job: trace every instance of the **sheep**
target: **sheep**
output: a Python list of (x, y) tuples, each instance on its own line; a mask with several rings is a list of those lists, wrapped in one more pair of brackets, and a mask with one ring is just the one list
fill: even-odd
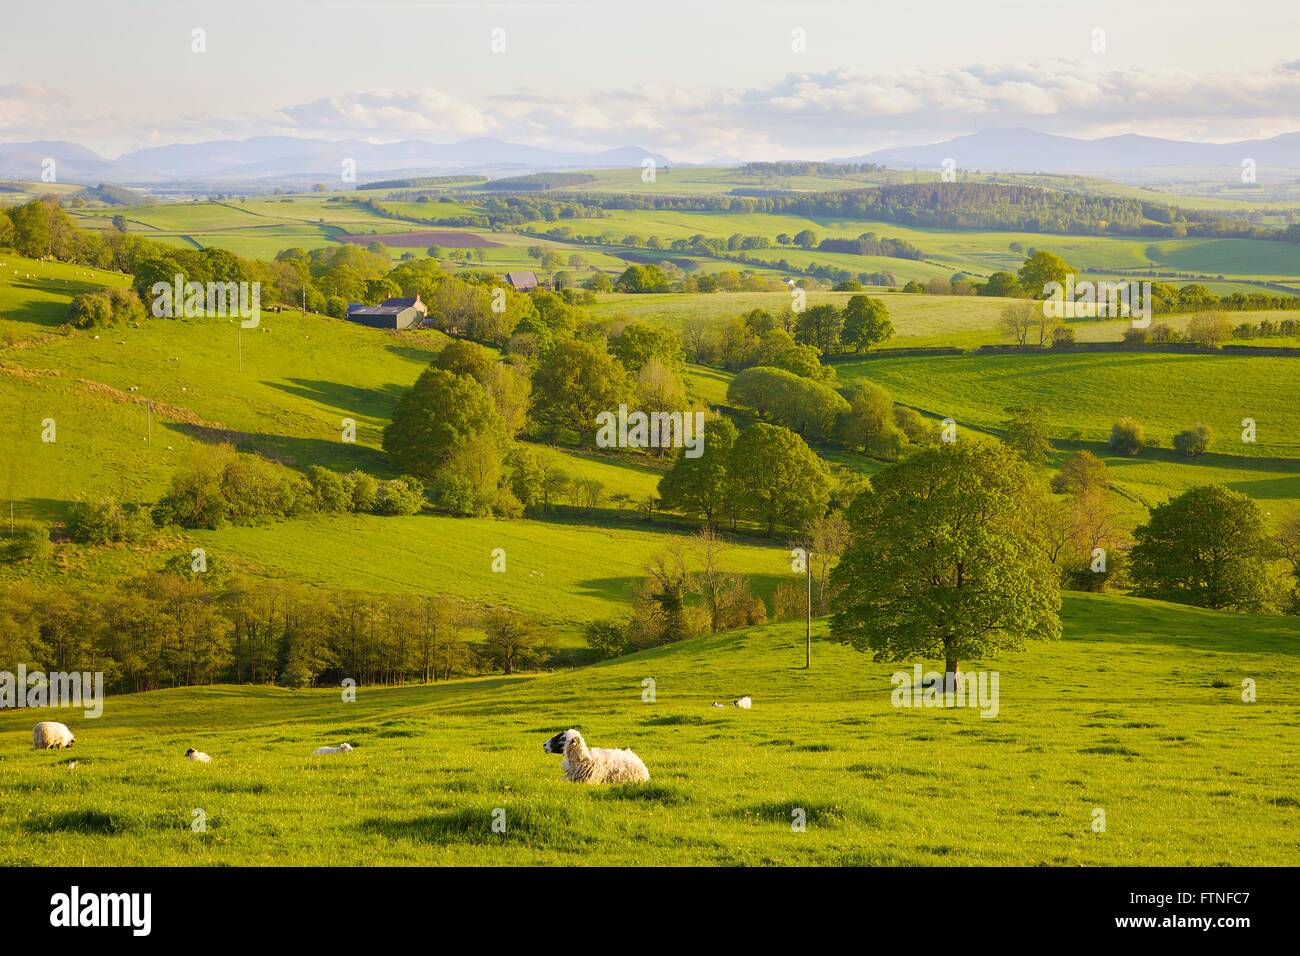
[(211, 762), (211, 758), (207, 753), (195, 750), (194, 748), (189, 748), (185, 755), (187, 759), (194, 762), (206, 764)]
[(544, 741), (543, 750), (547, 753), (563, 753), (562, 769), (566, 779), (575, 783), (598, 784), (608, 783), (613, 784), (648, 781), (650, 777), (648, 770), (640, 758), (629, 749), (588, 748), (581, 734), (576, 729), (570, 729)]
[(722, 709), (724, 706), (722, 703), (715, 701), (710, 705), (714, 708)]
[(313, 752), (313, 756), (330, 755), (341, 753), (349, 753), (353, 751), (353, 747), (348, 743), (345, 742), (336, 747), (323, 746), (317, 749)]
[(922, 680), (922, 687), (940, 689), (943, 693), (954, 692), (961, 692), (963, 688), (963, 676), (959, 667), (954, 673), (945, 671), (943, 675), (926, 676)]
[(42, 750), (71, 748), (75, 742), (75, 738), (69, 728), (61, 723), (50, 721), (44, 721), (35, 725), (33, 732), (33, 749)]
[(752, 705), (752, 700), (750, 696), (746, 695), (732, 702), (734, 707), (745, 709), (750, 709)]

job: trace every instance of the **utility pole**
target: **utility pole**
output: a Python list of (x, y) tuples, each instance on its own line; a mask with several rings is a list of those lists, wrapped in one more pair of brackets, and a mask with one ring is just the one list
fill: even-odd
[(302, 288), (302, 298), (301, 317), (305, 319), (306, 290), (305, 285)]
[(806, 593), (806, 652), (805, 669), (811, 669), (811, 647), (812, 589), (811, 585), (812, 551), (809, 547), (805, 553)]

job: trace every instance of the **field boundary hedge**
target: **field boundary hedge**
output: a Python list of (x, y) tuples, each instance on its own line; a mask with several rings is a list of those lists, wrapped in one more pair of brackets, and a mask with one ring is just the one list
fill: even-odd
[(902, 357), (1032, 354), (1125, 353), (1149, 353), (1186, 354), (1213, 356), (1285, 357), (1300, 358), (1300, 347), (1266, 346), (1254, 346), (1234, 343), (1215, 348), (1186, 343), (1153, 343), (1134, 345), (1117, 342), (1079, 343), (1069, 346), (1057, 347), (1028, 345), (984, 345), (969, 349), (953, 347), (929, 347), (882, 349), (858, 353), (840, 353), (822, 358), (823, 364), (835, 364), (865, 359), (876, 359)]

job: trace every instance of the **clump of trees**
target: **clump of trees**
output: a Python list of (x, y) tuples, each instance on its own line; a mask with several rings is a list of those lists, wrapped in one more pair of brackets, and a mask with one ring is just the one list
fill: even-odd
[(782, 425), (811, 440), (825, 440), (833, 434), (838, 418), (849, 411), (849, 405), (839, 393), (819, 382), (776, 368), (752, 367), (737, 374), (728, 386), (727, 399), (730, 404), (751, 409), (762, 420)]
[(255, 523), (276, 518), (291, 518), (317, 513), (364, 512), (386, 515), (416, 514), (424, 505), (424, 485), (418, 477), (409, 475), (381, 481), (360, 470), (341, 475), (319, 466), (309, 467), (305, 478), (285, 467), (255, 455), (240, 454), (229, 444), (193, 447), (171, 481), (168, 493), (151, 510), (158, 525), (174, 524), (189, 528), (218, 528), (228, 523)]
[(325, 591), (285, 582), (247, 579), (212, 580), (216, 575), (188, 571), (189, 555), (182, 554), (163, 571), (123, 581), (114, 589), (41, 588), (23, 582), (0, 589), (0, 669), (103, 671), (110, 693), (219, 682), (278, 684), (298, 687), (337, 684), (346, 677), (365, 685), (429, 682), (492, 670), (507, 672), (547, 665), (554, 649), (534, 620), (506, 609), (477, 609), (445, 596)]
[(687, 637), (765, 623), (769, 616), (767, 604), (753, 592), (750, 577), (727, 569), (727, 543), (713, 528), (705, 527), (687, 544), (678, 544), (652, 557), (645, 567), (645, 577), (635, 593), (630, 613), (624, 618), (593, 621), (584, 626), (584, 640), (599, 659), (643, 649), (676, 642)]
[(1284, 587), (1272, 566), (1280, 551), (1268, 531), (1265, 516), (1257, 503), (1246, 495), (1219, 485), (1195, 487), (1152, 509), (1148, 521), (1134, 531), (1135, 543), (1131, 551), (1131, 573), (1136, 594), (1209, 608), (1254, 611), (1274, 609), (1281, 603)]
[(1116, 421), (1112, 426), (1108, 442), (1110, 448), (1118, 454), (1131, 457), (1136, 456), (1147, 443), (1144, 426), (1134, 418), (1126, 416)]
[(1195, 426), (1177, 433), (1172, 440), (1173, 448), (1190, 459), (1204, 454), (1208, 450), (1213, 438), (1213, 433), (1209, 426), (1198, 422)]
[(661, 506), (704, 518), (710, 527), (725, 517), (733, 528), (742, 517), (766, 527), (769, 535), (779, 528), (799, 528), (823, 514), (830, 500), (831, 482), (828, 467), (795, 432), (778, 425), (757, 423), (738, 433), (731, 423), (722, 419), (706, 423), (704, 448), (699, 458), (678, 457), (659, 485)]
[(859, 381), (838, 392), (822, 381), (805, 377), (782, 369), (759, 366), (747, 369), (734, 377), (728, 388), (727, 396), (729, 404), (750, 410), (759, 420), (783, 426), (811, 441), (830, 442), (886, 460), (896, 460), (908, 445), (924, 446), (934, 442), (934, 428), (915, 410), (895, 405), (883, 388), (868, 381)]
[(78, 329), (91, 329), (122, 326), (144, 320), (146, 315), (143, 303), (133, 289), (114, 288), (76, 295), (69, 305), (68, 322)]
[(863, 295), (853, 295), (842, 310), (831, 304), (819, 304), (797, 313), (791, 309), (773, 313), (763, 309), (756, 309), (723, 323), (689, 319), (684, 328), (686, 352), (692, 362), (738, 371), (753, 366), (781, 367), (809, 378), (828, 378), (834, 373), (821, 371), (821, 356), (865, 351), (888, 340), (895, 332), (884, 300)]
[(49, 559), (53, 551), (49, 525), (38, 521), (26, 521), (16, 524), (11, 528), (7, 525), (0, 529), (0, 563), (25, 563), (38, 564)]

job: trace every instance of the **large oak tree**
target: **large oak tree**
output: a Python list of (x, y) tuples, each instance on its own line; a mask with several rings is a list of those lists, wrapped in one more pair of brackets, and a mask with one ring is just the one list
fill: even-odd
[(1033, 500), (1024, 490), (1037, 480), (1031, 469), (1003, 445), (962, 442), (946, 444), (922, 452), (873, 476), (872, 486), (857, 497), (849, 509), (851, 543), (832, 574), (832, 639), (873, 653), (877, 661), (900, 661), (914, 656), (943, 657), (952, 683), (960, 660), (983, 657), (1002, 649), (1019, 647), (1028, 639), (1055, 639), (1061, 635), (1058, 574), (1042, 549), (1035, 546)]

